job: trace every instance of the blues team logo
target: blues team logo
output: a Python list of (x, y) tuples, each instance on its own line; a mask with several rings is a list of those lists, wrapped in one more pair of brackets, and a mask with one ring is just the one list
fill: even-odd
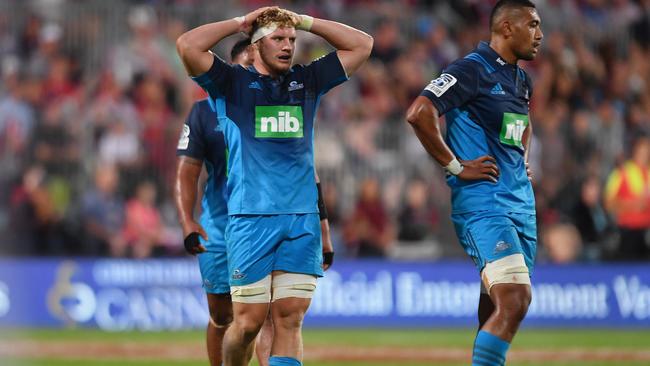
[(235, 280), (239, 280), (243, 279), (246, 275), (239, 270), (240, 269), (235, 269), (232, 274), (232, 279)]
[(441, 96), (458, 81), (452, 74), (443, 73), (436, 79), (432, 80), (428, 86), (424, 89), (432, 92), (437, 98)]
[(180, 150), (185, 150), (189, 147), (189, 142), (190, 128), (188, 124), (184, 124), (183, 127), (181, 135), (178, 142), (177, 149)]

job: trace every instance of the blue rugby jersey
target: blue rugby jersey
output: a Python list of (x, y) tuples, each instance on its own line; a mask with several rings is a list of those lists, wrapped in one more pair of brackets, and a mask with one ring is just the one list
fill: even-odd
[(445, 114), (447, 126), (446, 142), (457, 157), (462, 160), (472, 160), (484, 155), (490, 155), (494, 157), (500, 170), (500, 176), (497, 183), (486, 181), (465, 181), (450, 174), (447, 178), (447, 182), (452, 191), (452, 213), (462, 213), (486, 210), (502, 212), (535, 213), (535, 201), (531, 183), (528, 179), (524, 159), (524, 148), (522, 144), (522, 135), (529, 122), (529, 102), (532, 92), (532, 84), (528, 75), (516, 65), (508, 64), (485, 42), (481, 42), (476, 49), (463, 58), (456, 61), (444, 70), (440, 77), (434, 80), (420, 94), (429, 98), (441, 115)]
[(211, 102), (217, 112), (219, 127), (223, 132), (228, 149), (227, 178), (228, 211), (230, 215), (247, 214), (260, 215), (318, 213), (313, 154), (313, 126), (320, 97), (333, 87), (345, 81), (347, 77), (336, 53), (332, 52), (308, 65), (295, 65), (284, 75), (276, 79), (258, 73), (254, 67), (245, 68), (239, 65), (229, 65), (215, 55), (211, 70), (193, 79), (209, 93)]
[(200, 223), (205, 230), (209, 239), (208, 244), (201, 238), (201, 242), (209, 249), (221, 248), (225, 250), (224, 230), (228, 222), (228, 215), (225, 192), (226, 170), (226, 155), (227, 151), (222, 132), (217, 130), (217, 119), (209, 101), (205, 99), (194, 104), (183, 128), (177, 149), (177, 156), (187, 156), (204, 162), (208, 173), (208, 178), (205, 186), (201, 204), (202, 208)]

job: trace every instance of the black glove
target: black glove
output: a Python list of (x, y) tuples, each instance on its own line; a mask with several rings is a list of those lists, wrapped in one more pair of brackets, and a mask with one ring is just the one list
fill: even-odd
[(332, 266), (334, 258), (334, 252), (325, 252), (327, 253), (323, 253), (323, 264), (327, 265), (330, 267)]
[(192, 232), (185, 237), (184, 242), (184, 247), (188, 254), (195, 255), (201, 252), (199, 248), (201, 244), (199, 239), (200, 235), (200, 234), (196, 232)]

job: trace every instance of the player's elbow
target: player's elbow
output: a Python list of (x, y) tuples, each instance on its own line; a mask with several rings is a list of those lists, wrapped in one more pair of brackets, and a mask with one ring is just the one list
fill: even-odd
[(407, 110), (406, 115), (406, 120), (411, 126), (415, 128), (416, 127), (420, 124), (421, 120), (420, 115), (421, 108), (418, 106), (414, 104)]
[(369, 58), (370, 55), (372, 51), (374, 43), (374, 38), (370, 35), (366, 33), (363, 33), (364, 37), (363, 36), (363, 40), (361, 43), (361, 51), (363, 54), (365, 59)]
[(177, 38), (176, 43), (176, 48), (177, 52), (181, 59), (186, 59), (191, 52), (192, 50), (191, 42), (189, 41), (187, 35), (183, 34)]

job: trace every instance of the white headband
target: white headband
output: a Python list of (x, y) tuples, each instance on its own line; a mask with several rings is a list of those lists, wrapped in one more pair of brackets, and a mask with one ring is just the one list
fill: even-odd
[(262, 27), (258, 28), (254, 33), (251, 38), (251, 44), (252, 44), (256, 42), (262, 38), (272, 33), (278, 28), (278, 24), (276, 23), (270, 23), (269, 25)]

